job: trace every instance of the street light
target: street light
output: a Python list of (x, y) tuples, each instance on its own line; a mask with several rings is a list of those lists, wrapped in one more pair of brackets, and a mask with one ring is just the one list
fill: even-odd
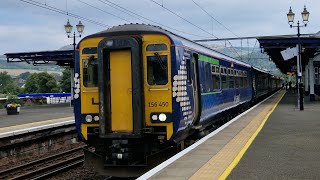
[[(83, 25), (80, 20), (79, 22), (76, 26), (77, 30), (79, 34), (80, 35), (76, 35), (75, 31), (74, 31), (72, 36), (70, 36), (73, 27), (70, 23), (69, 20), (68, 20), (66, 25), (64, 25), (66, 33), (67, 33), (68, 37), (69, 38), (73, 38), (73, 59), (75, 63), (76, 47), (76, 37), (80, 37), (84, 30), (84, 25)], [(74, 82), (74, 77), (73, 79), (74, 72), (74, 68), (71, 67), (71, 85), (71, 100), (70, 105), (72, 104), (73, 98)]]
[(298, 87), (298, 106), (300, 107), (300, 111), (304, 109), (303, 104), (303, 84), (301, 80), (302, 73), (301, 68), (302, 70), (301, 56), (301, 52), (300, 31), (300, 27), (306, 27), (308, 22), (309, 16), (310, 13), (307, 10), (305, 5), (304, 8), (304, 9), (302, 13), (301, 13), (304, 25), (305, 26), (300, 26), (300, 22), (298, 20), (297, 25), (298, 26), (293, 26), (294, 22), (294, 18), (295, 14), (292, 11), (291, 6), (290, 8), (288, 14), (287, 12), (288, 23), (292, 29), (292, 27), (297, 27), (297, 28), (298, 34), (297, 32), (298, 40), (297, 48), (298, 50), (297, 63), (297, 67)]
[(81, 33), (82, 34), (84, 29), (84, 25), (83, 25), (80, 20), (79, 22), (76, 26), (77, 30), (79, 34), (80, 35), (76, 36), (75, 31), (74, 32), (72, 36), (70, 36), (73, 26), (70, 24), (69, 20), (68, 20), (66, 25), (64, 25), (66, 33), (67, 33), (68, 37), (69, 38), (73, 38), (73, 45), (74, 49), (73, 58), (75, 61), (75, 49), (76, 45), (75, 40), (76, 42), (76, 37), (80, 37), (81, 37)]

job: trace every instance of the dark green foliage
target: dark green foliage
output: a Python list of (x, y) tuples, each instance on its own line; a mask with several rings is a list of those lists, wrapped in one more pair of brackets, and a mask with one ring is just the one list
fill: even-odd
[(40, 73), (34, 73), (29, 76), (26, 82), (25, 87), (25, 93), (46, 93), (59, 92), (59, 88), (57, 84), (57, 82), (54, 77), (46, 72), (42, 72)]
[(25, 80), (32, 74), (29, 72), (26, 72), (22, 73), (17, 77), (22, 79)]
[(71, 86), (71, 72), (69, 68), (65, 68), (63, 71), (62, 77), (60, 81), (60, 87), (62, 92), (70, 92)]
[(38, 75), (37, 73), (33, 73), (27, 78), (24, 91), (26, 92), (24, 93), (37, 93), (39, 88), (39, 83), (38, 85), (39, 78), (38, 80)]
[(9, 95), (7, 100), (6, 103), (6, 104), (13, 103), (19, 104), (22, 105), (24, 104), (23, 100), (19, 99), (19, 97), (15, 95)]
[(22, 91), (21, 90), (20, 88), (7, 72), (0, 72), (0, 94), (18, 94)]

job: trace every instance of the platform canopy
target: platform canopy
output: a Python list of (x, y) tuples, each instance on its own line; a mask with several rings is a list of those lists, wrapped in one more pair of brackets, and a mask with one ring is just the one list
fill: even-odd
[(43, 65), (48, 64), (62, 66), (66, 66), (73, 67), (74, 65), (73, 54), (73, 50), (55, 50), (53, 51), (46, 51), (30, 52), (10, 53), (6, 53), (7, 61), (8, 63), (15, 62), (26, 62), (30, 64), (37, 65)]
[(291, 47), (291, 48), (296, 47), (297, 44), (300, 43), (302, 51), (301, 52), (302, 63), (303, 67), (308, 63), (309, 59), (314, 57), (318, 53), (320, 52), (320, 33), (315, 34), (301, 35), (300, 38), (300, 42), (297, 35), (272, 36), (257, 37), (257, 39), (263, 52), (267, 53), (281, 71), (281, 72), (286, 73), (296, 71), (296, 62), (297, 56), (285, 61), (281, 55), (281, 51), (285, 50)]

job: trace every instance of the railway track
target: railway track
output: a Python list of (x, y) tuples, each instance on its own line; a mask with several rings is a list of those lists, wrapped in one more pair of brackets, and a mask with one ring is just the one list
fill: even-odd
[(24, 179), (22, 180), (29, 179), (43, 179), (54, 175), (60, 172), (69, 170), (70, 169), (82, 165), (84, 161), (84, 155), (82, 150), (83, 146), (57, 154), (40, 159), (18, 166), (5, 170), (0, 172), (0, 179), (8, 179), (17, 180)]

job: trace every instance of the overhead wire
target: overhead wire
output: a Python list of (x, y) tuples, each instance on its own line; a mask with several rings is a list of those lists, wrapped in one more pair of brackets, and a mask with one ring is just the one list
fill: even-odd
[[(229, 28), (227, 27), (216, 18), (202, 7), (201, 5), (193, 0), (191, 1), (196, 5), (203, 11), (211, 18), (219, 24), (228, 31), (236, 37), (238, 38), (240, 37)], [(232, 43), (228, 41), (230, 44)]]
[(130, 10), (119, 5), (115, 3), (108, 0), (97, 0), (99, 1), (114, 8), (123, 12), (131, 16), (134, 15), (135, 17), (136, 18), (146, 23), (148, 23), (147, 21), (151, 22), (160, 26), (165, 27), (172, 30), (182, 33), (194, 36), (201, 37), (206, 37), (204, 36), (203, 36), (191, 33), (174, 28), (168, 26), (153, 20), (149, 18), (143, 16)]
[(218, 37), (205, 30), (199, 26), (193, 23), (187, 19), (181, 16), (168, 8), (164, 6), (153, 0), (149, 0), (152, 2), (156, 4), (170, 12), (180, 18), (187, 22), (195, 27), (196, 27), (206, 33), (218, 39), (219, 39)]
[(62, 14), (79, 19), (96, 25), (109, 28), (110, 26), (106, 24), (93, 20), (90, 19), (82, 16), (65, 11), (58, 8), (56, 8), (52, 6), (47, 5), (37, 1), (31, 0), (19, 0), (22, 2), (45, 9), (58, 13)]
[(117, 18), (123, 20), (127, 22), (131, 22), (123, 18), (112, 13), (106, 11), (91, 4), (84, 2), (81, 0), (77, 0), (77, 1), (82, 3), (93, 8), (105, 13)]
[(238, 37), (240, 37), (236, 34), (222, 23), (214, 17), (201, 6), (199, 6), (201, 5), (197, 3), (193, 0), (191, 1), (195, 4), (201, 9), (210, 17), (219, 24), (223, 27), (228, 31), (234, 35), (234, 36)]
[[(187, 22), (195, 27), (196, 27), (206, 33), (218, 39), (220, 38), (216, 36), (205, 30), (199, 26), (193, 23), (187, 19), (176, 13), (170, 9), (164, 6), (153, 0), (149, 0), (152, 2), (163, 8), (168, 11), (175, 15), (183, 20)], [(230, 45), (235, 52), (235, 54), (237, 54), (240, 58), (241, 56), (239, 54), (232, 45), (229, 41), (228, 41)]]

